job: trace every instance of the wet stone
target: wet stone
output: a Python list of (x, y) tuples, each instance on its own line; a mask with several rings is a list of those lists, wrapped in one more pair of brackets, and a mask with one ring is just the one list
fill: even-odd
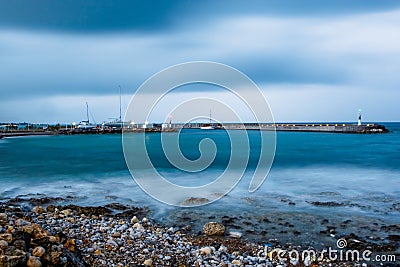
[(29, 267), (41, 267), (42, 265), (42, 264), (39, 258), (37, 257), (31, 256), (28, 258), (27, 265)]
[(210, 236), (215, 235), (219, 236), (224, 234), (225, 230), (225, 226), (219, 223), (215, 222), (207, 222), (203, 227), (203, 231), (205, 235)]
[(35, 247), (32, 252), (32, 255), (38, 257), (42, 257), (44, 255), (45, 251), (45, 249), (43, 247), (39, 246), (37, 247)]

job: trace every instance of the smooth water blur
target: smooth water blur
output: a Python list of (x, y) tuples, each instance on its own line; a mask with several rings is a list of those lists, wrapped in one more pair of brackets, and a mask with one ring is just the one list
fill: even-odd
[[(244, 177), (235, 189), (231, 191), (227, 197), (205, 207), (211, 211), (246, 208), (256, 213), (261, 210), (265, 213), (268, 209), (289, 210), (308, 210), (319, 213), (333, 211), (310, 204), (314, 201), (333, 201), (347, 204), (335, 209), (339, 213), (348, 212), (364, 215), (398, 219), (398, 211), (390, 209), (394, 203), (399, 203), (400, 161), (400, 123), (383, 123), (391, 132), (387, 134), (366, 135), (358, 134), (310, 133), (278, 132), (276, 154), (270, 174), (259, 190), (252, 194), (248, 193), (248, 185), (258, 161), (260, 134), (256, 131), (248, 131), (251, 152), (248, 168)], [(145, 194), (134, 182), (127, 169), (123, 155), (120, 135), (77, 135), (73, 136), (44, 136), (9, 138), (0, 140), (0, 198), (10, 198), (18, 195), (37, 194), (66, 197), (71, 195), (77, 204), (98, 205), (113, 202), (150, 206), (157, 215), (172, 208), (156, 201)], [(168, 161), (162, 151), (160, 134), (154, 133), (146, 135), (146, 143), (149, 155), (157, 169), (169, 180), (181, 185), (201, 185), (210, 182), (221, 174), (227, 166), (231, 154), (228, 134), (222, 130), (209, 131), (193, 130), (183, 130), (180, 134), (180, 145), (183, 155), (192, 160), (200, 156), (198, 145), (203, 138), (211, 138), (217, 146), (217, 155), (210, 167), (199, 173), (189, 173), (175, 169)], [(286, 200), (297, 202), (295, 208), (287, 205)]]

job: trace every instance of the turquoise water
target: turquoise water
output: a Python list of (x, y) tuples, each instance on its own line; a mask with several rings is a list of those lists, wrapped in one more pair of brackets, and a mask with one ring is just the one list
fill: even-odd
[[(247, 191), (251, 175), (257, 163), (259, 148), (259, 133), (255, 131), (248, 132), (251, 149), (250, 161), (245, 175), (235, 189), (230, 192), (228, 196), (203, 208), (212, 212), (231, 210), (239, 212), (242, 208), (255, 213), (271, 210), (294, 211), (309, 211), (315, 213), (333, 212), (323, 207), (318, 207), (309, 203), (315, 201), (333, 201), (347, 204), (333, 210), (339, 214), (350, 213), (362, 216), (374, 216), (398, 222), (399, 210), (391, 208), (400, 202), (400, 123), (383, 123), (391, 132), (387, 134), (375, 135), (277, 132), (276, 156), (270, 174), (259, 190), (252, 194)], [(77, 135), (75, 136), (46, 136), (7, 138), (0, 140), (0, 198), (4, 199), (22, 195), (40, 195), (68, 197), (79, 204), (88, 205), (100, 205), (112, 202), (151, 206), (155, 217), (162, 217), (165, 212), (175, 208), (162, 204), (148, 196), (135, 184), (127, 169), (122, 152), (121, 135)], [(207, 137), (213, 139), (218, 149), (217, 157), (209, 168), (197, 175), (177, 170), (166, 160), (161, 148), (159, 134), (148, 134), (146, 138), (150, 156), (158, 170), (170, 180), (183, 185), (200, 185), (209, 182), (222, 173), (227, 164), (230, 154), (230, 145), (227, 133), (221, 130), (209, 131), (185, 130), (181, 132), (180, 143), (183, 154), (190, 159), (196, 159), (199, 155), (198, 145), (201, 139)], [(287, 206), (286, 199), (295, 202), (296, 206)]]

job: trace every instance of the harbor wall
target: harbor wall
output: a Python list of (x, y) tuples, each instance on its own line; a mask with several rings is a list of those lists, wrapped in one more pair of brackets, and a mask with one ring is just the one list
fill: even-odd
[[(224, 123), (222, 124), (213, 124), (215, 129), (238, 130), (286, 131), (291, 132), (311, 132), (334, 133), (345, 133), (366, 134), (387, 133), (388, 131), (383, 125), (375, 124), (364, 124), (360, 125), (354, 124), (339, 124), (335, 123), (331, 124), (306, 123), (300, 124), (276, 123)], [(60, 135), (83, 134), (121, 134), (121, 128), (117, 129), (105, 129), (98, 127), (91, 129), (61, 129), (50, 131), (28, 131), (26, 130), (0, 131), (0, 138), (5, 137), (11, 137), (33, 135)], [(175, 132), (181, 129), (198, 129), (203, 125), (199, 123), (171, 123), (166, 127), (162, 127), (158, 124), (151, 125), (151, 127), (145, 128), (139, 125), (136, 127), (127, 127), (122, 130), (125, 132), (150, 132)]]
[(376, 124), (365, 124), (361, 125), (353, 124), (315, 124), (310, 123), (310, 124), (253, 124), (245, 124), (241, 125), (235, 124), (224, 124), (223, 128), (231, 130), (235, 129), (258, 130), (272, 130), (281, 131), (304, 132), (315, 132), (338, 133), (385, 133), (389, 131), (382, 125)]

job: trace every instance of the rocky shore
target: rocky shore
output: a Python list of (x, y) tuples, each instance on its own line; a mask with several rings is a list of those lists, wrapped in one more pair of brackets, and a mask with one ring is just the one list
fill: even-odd
[[(146, 208), (139, 208), (115, 203), (99, 207), (84, 207), (73, 205), (58, 206), (57, 198), (25, 199), (16, 198), (0, 203), (0, 266), (28, 266), (32, 267), (49, 266), (282, 266), (371, 266), (370, 263), (357, 262), (331, 261), (327, 258), (283, 259), (272, 253), (272, 248), (291, 250), (295, 249), (299, 251), (313, 248), (296, 246), (291, 243), (281, 243), (276, 239), (269, 239), (267, 244), (248, 242), (240, 232), (230, 230), (228, 222), (210, 222), (204, 225), (201, 233), (192, 233), (190, 224), (183, 227), (173, 227), (161, 225), (149, 218), (151, 212)], [(348, 248), (359, 249), (369, 249), (373, 251), (383, 251), (395, 253), (400, 236), (392, 235), (393, 243), (385, 246), (369, 242), (357, 236), (347, 236)], [(396, 262), (384, 264), (386, 266), (396, 266)]]

